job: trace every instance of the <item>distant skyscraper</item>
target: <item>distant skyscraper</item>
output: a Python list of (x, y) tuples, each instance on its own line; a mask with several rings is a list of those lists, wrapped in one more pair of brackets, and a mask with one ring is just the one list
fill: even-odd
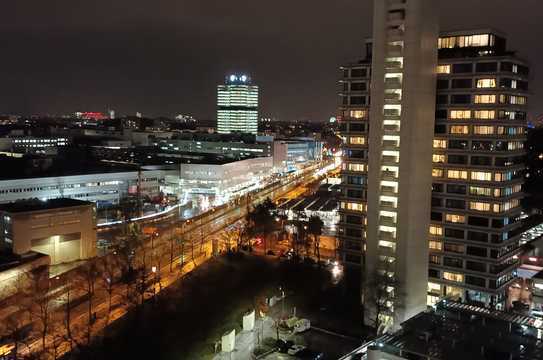
[(252, 85), (250, 77), (243, 75), (229, 75), (226, 79), (225, 85), (218, 85), (217, 109), (217, 129), (219, 133), (243, 132), (248, 133), (257, 134), (258, 130), (258, 86)]
[[(385, 286), (388, 297), (381, 300), (387, 307), (376, 312), (375, 301), (370, 301), (365, 305), (366, 321), (380, 317), (380, 323), (392, 324), (396, 327), (405, 320), (426, 309), (426, 291), (428, 272), (428, 232), (431, 208), (431, 165), (435, 107), (438, 28), (437, 17), (437, 2), (433, 0), (375, 0), (374, 5), (371, 102), (370, 119), (367, 206), (367, 234), (365, 272), (370, 284), (372, 277), (386, 277), (390, 284)], [(380, 291), (374, 287), (365, 286), (365, 293), (370, 299)]]

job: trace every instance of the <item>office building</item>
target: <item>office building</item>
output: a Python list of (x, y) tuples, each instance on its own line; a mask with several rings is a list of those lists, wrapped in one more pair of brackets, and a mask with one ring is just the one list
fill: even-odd
[(430, 218), (432, 147), (435, 107), (437, 52), (436, 44), (438, 40), (437, 5), (434, 0), (379, 0), (374, 2), (374, 17), (370, 119), (368, 172), (366, 245), (364, 298), (368, 299), (365, 308), (365, 321), (369, 324), (378, 312), (370, 299), (377, 295), (377, 289), (371, 285), (372, 279), (382, 278), (393, 279), (387, 287), (386, 308), (379, 312), (379, 326), (384, 328), (395, 327), (426, 308), (426, 283), (428, 268), (428, 242), (427, 237)]
[(94, 204), (89, 202), (62, 198), (47, 201), (33, 200), (21, 201), (0, 205), (0, 245), (4, 250), (8, 250), (17, 255), (21, 255), (31, 252), (41, 253), (50, 256), (50, 265), (91, 258), (96, 255), (96, 221)]
[(226, 84), (218, 86), (217, 111), (217, 129), (219, 133), (241, 132), (246, 133), (257, 134), (258, 130), (258, 94), (259, 90), (257, 85), (252, 85), (251, 78), (246, 75), (229, 75), (226, 79)]
[(506, 48), (505, 36), (494, 30), (484, 30), (443, 33), (439, 40), (439, 58), (437, 92), (437, 104), (433, 162), (432, 212), (431, 217), (428, 298), (430, 304), (444, 297), (500, 308), (504, 307), (507, 288), (514, 277), (517, 266), (521, 233), (520, 221), (526, 134), (526, 106), (528, 94), (528, 65)]
[(153, 198), (160, 194), (160, 183), (164, 178), (164, 172), (160, 170), (144, 170), (140, 173), (133, 170), (106, 168), (98, 168), (96, 169), (82, 169), (75, 174), (65, 175), (49, 174), (37, 175), (33, 177), (17, 176), (18, 174), (0, 179), (0, 204), (31, 199), (48, 200), (58, 198), (68, 198), (93, 202), (97, 208), (107, 207), (118, 204), (122, 198), (128, 195), (136, 195), (138, 191), (138, 182), (141, 195)]

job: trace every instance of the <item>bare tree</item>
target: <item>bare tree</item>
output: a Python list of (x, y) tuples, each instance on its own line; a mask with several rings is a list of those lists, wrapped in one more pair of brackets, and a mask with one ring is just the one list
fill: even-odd
[(52, 300), (49, 291), (49, 285), (48, 272), (42, 267), (31, 270), (32, 271), (28, 272), (29, 280), (29, 288), (30, 286), (29, 296), (31, 296), (31, 309), (32, 307), (31, 319), (35, 319), (37, 326), (36, 330), (41, 338), (43, 353), (47, 352), (47, 338), (50, 329), (52, 306)]
[(369, 315), (376, 336), (383, 334), (390, 326), (393, 318), (394, 312), (399, 310), (403, 305), (400, 301), (401, 285), (397, 278), (394, 270), (395, 266), (395, 261), (393, 257), (385, 257), (379, 260), (379, 267), (372, 273), (366, 277), (364, 285), (364, 306), (366, 311), (366, 315)]
[(109, 322), (109, 319), (111, 314), (112, 306), (112, 300), (114, 288), (114, 285), (120, 265), (118, 259), (118, 257), (114, 254), (110, 254), (103, 257), (102, 260), (102, 268), (101, 275), (103, 286), (106, 291), (108, 295), (108, 312), (106, 322), (106, 326)]
[(92, 327), (96, 319), (96, 315), (93, 311), (93, 302), (95, 294), (96, 286), (97, 282), (100, 277), (100, 265), (98, 259), (92, 259), (78, 269), (78, 280), (77, 282), (85, 293), (87, 300), (88, 321), (87, 322), (87, 344), (90, 344), (92, 333)]

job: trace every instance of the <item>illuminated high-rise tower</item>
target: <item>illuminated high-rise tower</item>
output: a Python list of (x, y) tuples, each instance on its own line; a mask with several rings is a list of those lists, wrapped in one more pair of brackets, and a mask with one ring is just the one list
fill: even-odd
[(227, 76), (225, 85), (219, 85), (217, 103), (218, 107), (217, 114), (217, 128), (219, 133), (224, 133), (239, 132), (257, 134), (258, 128), (258, 86), (252, 85), (250, 77), (246, 75), (231, 75)]
[[(380, 327), (384, 324), (397, 327), (400, 323), (426, 309), (426, 292), (428, 273), (428, 232), (431, 208), (432, 162), (432, 151), (435, 111), (438, 26), (436, 0), (376, 0), (374, 4), (371, 101), (370, 114), (366, 244), (365, 269), (366, 282), (365, 291), (365, 318), (368, 323), (378, 315)], [(371, 280), (380, 278), (380, 283), (376, 287)]]

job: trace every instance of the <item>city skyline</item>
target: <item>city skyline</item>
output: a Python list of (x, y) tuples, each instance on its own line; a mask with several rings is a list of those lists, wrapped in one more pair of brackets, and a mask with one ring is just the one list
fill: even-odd
[[(290, 11), (283, 15), (280, 6), (252, 5), (236, 2), (211, 8), (201, 5), (164, 3), (159, 6), (122, 6), (126, 4), (107, 5), (98, 1), (75, 9), (67, 3), (52, 10), (45, 5), (4, 4), (3, 12), (9, 15), (3, 25), (2, 39), (10, 56), (2, 58), (1, 64), (6, 71), (0, 77), (4, 86), (0, 93), (0, 113), (31, 114), (60, 114), (78, 111), (98, 111), (113, 108), (120, 114), (134, 114), (137, 110), (148, 116), (172, 116), (180, 112), (189, 113), (203, 120), (215, 120), (215, 86), (225, 73), (241, 71), (251, 73), (262, 89), (262, 115), (271, 116), (284, 120), (325, 120), (334, 114), (337, 102), (333, 85), (338, 79), (337, 64), (362, 57), (365, 38), (371, 36), (371, 5), (369, 1), (348, 1), (340, 3), (313, 3), (308, 13), (308, 4), (298, 3), (289, 7)], [(535, 18), (529, 15), (540, 12), (541, 5), (534, 1), (516, 3), (503, 0), (494, 3), (490, 12), (483, 2), (440, 2), (441, 31), (466, 28), (494, 27), (509, 34), (510, 47), (517, 50), (533, 65), (540, 54), (541, 49), (530, 45), (536, 43)], [(533, 117), (543, 113), (543, 105), (539, 97), (534, 96), (529, 106)], [(301, 17), (311, 17), (312, 23), (324, 25), (300, 27), (297, 20)], [(541, 75), (535, 70), (533, 92), (539, 93)], [(243, 25), (231, 20), (243, 16)], [(247, 53), (248, 46), (256, 50)], [(26, 21), (19, 21), (24, 13)], [(348, 43), (360, 46), (344, 46)], [(307, 85), (312, 91), (304, 90)]]

